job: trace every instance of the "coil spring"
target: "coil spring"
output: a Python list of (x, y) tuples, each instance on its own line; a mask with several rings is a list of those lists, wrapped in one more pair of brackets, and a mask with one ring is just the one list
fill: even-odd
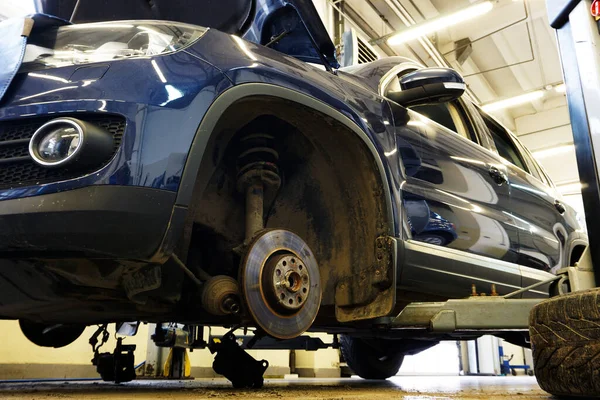
[(241, 139), (241, 144), (242, 150), (237, 160), (238, 179), (249, 171), (260, 170), (271, 172), (279, 176), (279, 170), (278, 166), (279, 156), (278, 152), (274, 148), (274, 137), (270, 135), (261, 133), (259, 134), (251, 134)]

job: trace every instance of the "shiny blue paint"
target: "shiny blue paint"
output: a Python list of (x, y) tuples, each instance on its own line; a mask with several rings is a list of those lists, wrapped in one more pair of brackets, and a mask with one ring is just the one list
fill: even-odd
[[(82, 68), (93, 68), (96, 75), (99, 65), (65, 67), (18, 74), (0, 105), (0, 120), (66, 113), (75, 117), (78, 113), (101, 112), (120, 114), (127, 118), (127, 126), (121, 147), (111, 162), (97, 172), (77, 179), (31, 187), (0, 190), (0, 200), (57, 192), (92, 185), (132, 185), (177, 191), (177, 183), (181, 176), (188, 152), (202, 116), (217, 96), (231, 85), (230, 81), (216, 68), (185, 52), (179, 52), (174, 54), (150, 58), (139, 58), (99, 64), (108, 67), (98, 80), (70, 80), (73, 75), (89, 78), (89, 74), (82, 73)], [(165, 77), (166, 82), (162, 82), (150, 61), (154, 61)]]
[[(254, 19), (247, 32), (244, 33), (243, 38), (254, 43), (265, 45), (277, 36), (285, 34), (270, 46), (278, 51), (295, 57), (305, 62), (323, 64), (329, 67), (339, 67), (335, 54), (335, 48), (326, 30), (320, 17), (311, 3), (304, 0), (257, 0)], [(319, 53), (323, 54), (324, 63)]]
[[(477, 200), (451, 188), (436, 189), (436, 183), (420, 178), (412, 184), (413, 179), (407, 175), (409, 160), (400, 158), (403, 149), (411, 147), (430, 160), (447, 160), (447, 164), (457, 164), (448, 151), (458, 145), (465, 159), (490, 160), (479, 164), (493, 163), (501, 164), (501, 160), (487, 149), (457, 136), (433, 123), (422, 129), (407, 125), (411, 120), (420, 121), (416, 114), (390, 102), (378, 94), (380, 80), (392, 67), (411, 60), (400, 58), (383, 60), (349, 71), (329, 72), (293, 57), (215, 30), (210, 30), (197, 42), (181, 52), (156, 57), (129, 59), (85, 66), (93, 71), (77, 71), (78, 67), (66, 67), (19, 74), (0, 105), (0, 120), (51, 114), (87, 112), (109, 112), (124, 115), (128, 123), (122, 146), (109, 164), (96, 173), (77, 179), (32, 187), (0, 191), (0, 198), (9, 199), (62, 191), (92, 185), (128, 185), (177, 191), (192, 143), (204, 115), (218, 96), (232, 86), (258, 82), (286, 88), (311, 97), (340, 112), (353, 122), (372, 144), (383, 167), (383, 175), (391, 196), (393, 235), (403, 239), (416, 238), (408, 227), (411, 219), (402, 205), (410, 192), (427, 200), (433, 212), (460, 228), (473, 221), (469, 214), (454, 213), (452, 203), (459, 197), (468, 204)], [(501, 213), (502, 209), (509, 209), (508, 199), (509, 189), (505, 186), (499, 190), (498, 200), (492, 203), (479, 202), (480, 214), (505, 225), (502, 235), (489, 231), (490, 249), (508, 236), (510, 240), (505, 251), (480, 254), (513, 262), (512, 258), (518, 251), (518, 235), (513, 232), (515, 223), (510, 214)], [(487, 169), (472, 167), (472, 173), (488, 181)], [(447, 245), (460, 248), (468, 241), (459, 237)], [(98, 75), (98, 80), (71, 80), (72, 76), (87, 77)], [(450, 178), (451, 168), (443, 172)], [(452, 225), (446, 225), (445, 230), (455, 229)], [(414, 144), (407, 141), (414, 136)]]
[[(399, 166), (391, 113), (388, 103), (357, 79), (339, 76), (277, 51), (210, 29), (199, 41), (184, 51), (162, 56), (115, 61), (101, 64), (110, 66), (101, 79), (94, 81), (68, 81), (78, 67), (73, 66), (18, 74), (6, 96), (0, 104), (0, 120), (55, 113), (100, 112), (118, 113), (126, 117), (128, 123), (122, 146), (113, 161), (96, 173), (77, 179), (27, 188), (0, 190), (0, 198), (7, 199), (62, 191), (95, 184), (132, 185), (176, 191), (195, 132), (205, 112), (218, 95), (231, 86), (252, 82), (261, 82), (285, 87), (313, 97), (340, 111), (358, 125), (372, 141), (383, 163), (393, 198), (395, 234), (400, 235), (399, 209), (401, 180)], [(163, 83), (152, 65), (153, 59), (168, 81)]]

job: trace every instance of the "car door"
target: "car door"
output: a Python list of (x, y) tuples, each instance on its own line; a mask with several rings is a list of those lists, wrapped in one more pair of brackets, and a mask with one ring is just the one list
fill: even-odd
[[(518, 255), (518, 234), (512, 216), (507, 212), (510, 194), (510, 189), (506, 177), (506, 167), (498, 161), (498, 157), (480, 145), (480, 139), (469, 117), (468, 103), (460, 101), (449, 103), (438, 103), (412, 107), (405, 123), (397, 123), (396, 128), (399, 150), (405, 161), (407, 150), (400, 147), (407, 142), (418, 157), (408, 158), (409, 168), (405, 164), (406, 180), (402, 187), (402, 199), (410, 237), (407, 243), (406, 261), (401, 276), (401, 284), (411, 288), (451, 297), (469, 295), (473, 283), (477, 284), (480, 291), (489, 292), (491, 283), (495, 283), (500, 293), (506, 293), (520, 287), (521, 279), (519, 267), (514, 264)], [(392, 103), (392, 108), (401, 106)]]
[[(559, 199), (554, 188), (549, 185), (536, 163), (510, 131), (484, 112), (479, 110), (488, 130), (496, 151), (502, 158), (503, 163), (507, 166), (511, 190), (510, 212), (515, 219), (519, 234), (519, 251), (518, 263), (522, 265), (523, 285), (526, 286), (552, 276), (549, 274), (568, 264), (567, 240), (574, 228), (567, 223), (563, 215), (566, 209)], [(528, 295), (547, 295), (547, 289), (539, 288)]]

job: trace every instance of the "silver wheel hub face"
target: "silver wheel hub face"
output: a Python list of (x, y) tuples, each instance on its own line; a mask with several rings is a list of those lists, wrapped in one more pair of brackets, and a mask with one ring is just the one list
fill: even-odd
[(272, 306), (292, 311), (298, 310), (302, 307), (310, 293), (310, 277), (304, 262), (293, 254), (285, 253), (280, 255), (272, 256), (267, 263), (264, 283), (265, 289), (270, 290), (271, 294), (270, 298)]

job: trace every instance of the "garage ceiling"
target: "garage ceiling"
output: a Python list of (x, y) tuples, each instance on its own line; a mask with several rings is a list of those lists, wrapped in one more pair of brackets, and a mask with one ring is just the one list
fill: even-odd
[[(443, 57), (446, 63), (461, 72), (475, 97), (483, 104), (563, 83), (554, 33), (548, 23), (544, 1), (537, 0), (500, 0), (495, 2), (492, 12), (455, 26), (438, 31), (426, 39), (427, 44)], [(374, 39), (373, 34), (380, 36), (406, 28), (404, 21), (408, 18), (417, 23), (454, 12), (471, 5), (475, 1), (463, 0), (347, 0), (342, 3), (346, 10), (362, 16), (362, 28), (371, 33), (370, 40)], [(516, 118), (544, 110), (544, 102), (551, 100), (553, 106), (566, 105), (563, 94), (548, 89), (540, 100), (498, 113), (503, 122), (514, 130)], [(391, 46), (393, 53), (419, 59), (427, 65), (438, 65), (435, 58), (423, 50), (423, 41), (415, 40), (405, 45)], [(462, 64), (457, 61), (457, 42), (464, 39), (471, 40), (472, 53)], [(382, 53), (390, 53), (381, 47)], [(338, 5), (342, 2), (330, 2)]]

